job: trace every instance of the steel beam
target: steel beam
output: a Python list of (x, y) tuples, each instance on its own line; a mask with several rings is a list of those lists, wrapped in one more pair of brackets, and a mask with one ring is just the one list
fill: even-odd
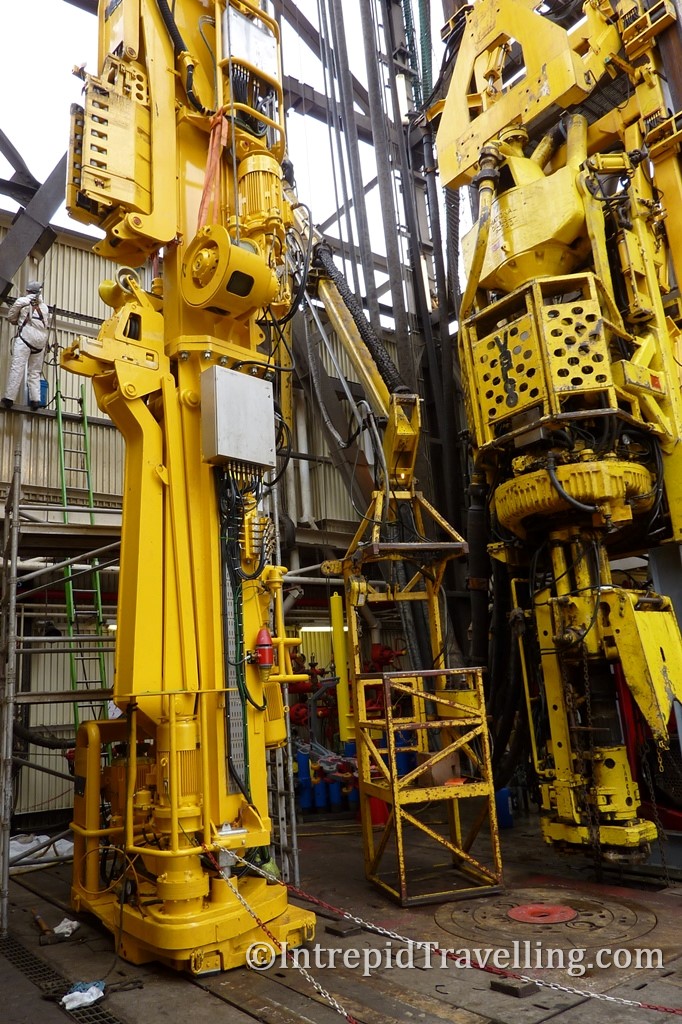
[(57, 234), (49, 227), (51, 218), (63, 201), (65, 190), (67, 155), (64, 154), (47, 179), (37, 190), (25, 209), (20, 212), (0, 246), (0, 296), (5, 297), (12, 287), (12, 279), (31, 252), (38, 247), (43, 256), (55, 240)]

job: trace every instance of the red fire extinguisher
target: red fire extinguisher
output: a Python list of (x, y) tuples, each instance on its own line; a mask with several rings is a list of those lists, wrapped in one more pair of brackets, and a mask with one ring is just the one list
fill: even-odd
[(266, 626), (262, 626), (257, 635), (255, 649), (255, 656), (254, 660), (258, 667), (261, 680), (264, 683), (268, 681), (274, 662), (274, 649), (271, 635), (269, 630)]

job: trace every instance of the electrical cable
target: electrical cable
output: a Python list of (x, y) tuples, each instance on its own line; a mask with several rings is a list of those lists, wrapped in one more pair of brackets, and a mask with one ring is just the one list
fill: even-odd
[[(303, 319), (305, 345), (308, 358), (308, 366), (310, 373), (310, 379), (324, 423), (339, 449), (344, 450), (348, 448), (352, 442), (352, 438), (344, 439), (337, 430), (329, 414), (323, 399), (317, 355), (314, 351), (307, 318)], [(350, 427), (348, 432), (350, 436)]]
[(267, 482), (264, 487), (264, 493), (268, 493), (272, 488), (276, 486), (284, 474), (290, 462), (293, 448), (293, 441), (291, 429), (281, 413), (276, 409), (275, 416), (279, 426), (277, 434), (285, 433), (286, 438), (286, 442), (283, 449), (283, 453), (276, 441), (276, 455), (284, 459), (283, 464), (272, 479)]
[(311, 262), (313, 246), (312, 214), (310, 208), (299, 200), (294, 208), (299, 207), (305, 210), (307, 214), (309, 227), (307, 244), (304, 256), (303, 268), (300, 279), (298, 283), (296, 293), (287, 312), (280, 320), (276, 320), (273, 315), (273, 323), (280, 328), (285, 325), (294, 317), (303, 299), (307, 285)]
[(215, 21), (213, 17), (205, 15), (199, 18), (198, 25), (200, 35), (208, 51), (213, 68), (214, 74), (214, 97), (218, 97), (218, 68), (215, 53), (204, 33), (204, 25), (209, 24), (215, 27)]
[[(183, 53), (189, 56), (189, 52), (166, 0), (156, 0), (159, 12), (173, 43), (176, 59)], [(186, 94), (192, 106), (201, 114), (207, 116), (213, 116), (217, 111), (210, 110), (203, 106), (194, 90), (194, 75), (195, 65), (190, 63), (186, 67), (185, 90)]]
[[(236, 646), (240, 646), (240, 630), (239, 614), (241, 602), (241, 586), (230, 577), (227, 531), (225, 519), (228, 503), (226, 488), (226, 474), (222, 471), (215, 471), (215, 479), (221, 526), (220, 548), (221, 554), (221, 607), (222, 613), (224, 668), (226, 689), (234, 672), (237, 680), (237, 688), (242, 708), (242, 737), (244, 748), (244, 764), (248, 777), (248, 733), (246, 717), (245, 697), (239, 683), (241, 668), (238, 664), (239, 650), (231, 651), (228, 623), (230, 619), (229, 608), (229, 600), (231, 595), (235, 611), (235, 588), (237, 592), (237, 615), (233, 616)], [(229, 696), (226, 697), (225, 720), (227, 755), (226, 759), (229, 774), (246, 801), (251, 804), (251, 798), (248, 782), (242, 778), (233, 760), (233, 727)]]
[(572, 497), (563, 487), (559, 481), (556, 472), (556, 463), (554, 454), (550, 452), (547, 461), (547, 471), (553, 486), (561, 498), (574, 508), (579, 511), (586, 513), (593, 514), (599, 511), (598, 507), (593, 505), (588, 505)]

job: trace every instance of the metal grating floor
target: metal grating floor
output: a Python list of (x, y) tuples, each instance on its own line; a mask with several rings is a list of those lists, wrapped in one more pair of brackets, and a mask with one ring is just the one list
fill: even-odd
[[(56, 971), (46, 962), (26, 948), (12, 936), (0, 937), (0, 953), (13, 966), (45, 994), (65, 994), (72, 986), (72, 982)], [(64, 1013), (79, 1024), (123, 1024), (119, 1019), (98, 1004), (90, 1006), (67, 1011), (60, 1007)]]

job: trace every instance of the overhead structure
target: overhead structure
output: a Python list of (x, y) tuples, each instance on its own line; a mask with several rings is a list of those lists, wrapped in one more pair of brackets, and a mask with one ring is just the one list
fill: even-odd
[(0, 130), (0, 151), (11, 163), (15, 170), (11, 179), (0, 182), (0, 191), (24, 205), (0, 245), (0, 297), (7, 296), (11, 288), (12, 280), (26, 258), (31, 254), (42, 256), (51, 246), (56, 236), (49, 222), (63, 201), (67, 159), (66, 154), (61, 158), (43, 184), (34, 179), (20, 155), (7, 137)]
[[(317, 286), (342, 342), (372, 400), (371, 413), (385, 425), (382, 448), (378, 454), (375, 486), (367, 509), (343, 559), (323, 563), (323, 574), (344, 578), (351, 684), (366, 877), (404, 905), (494, 889), (502, 880), (494, 794), (494, 786), (481, 669), (451, 668), (453, 639), (446, 636), (448, 622), (442, 611), (444, 577), (450, 561), (466, 555), (466, 542), (425, 497), (418, 486), (415, 471), (421, 431), (420, 398), (405, 386), (397, 369), (361, 313), (338, 318), (337, 310), (346, 290), (325, 243), (317, 243), (315, 261), (322, 276)], [(409, 639), (411, 671), (378, 673), (365, 669), (360, 641), (359, 616), (362, 610), (390, 606), (397, 608)], [(454, 872), (445, 874), (436, 890), (424, 884), (424, 864), (417, 873), (408, 867), (408, 826), (429, 837), (440, 851), (443, 847), (451, 853)], [(408, 810), (423, 801), (441, 807), (448, 827), (442, 833)], [(484, 825), (490, 830), (493, 863), (487, 865), (475, 858), (471, 849)], [(460, 807), (474, 797), (478, 803), (465, 838)], [(376, 842), (374, 806), (378, 801), (386, 816), (383, 832)], [(397, 757), (399, 753), (418, 759), (409, 771)], [(445, 777), (435, 783), (429, 773), (438, 766), (445, 767)], [(301, 221), (301, 231), (309, 236), (313, 228)]]

